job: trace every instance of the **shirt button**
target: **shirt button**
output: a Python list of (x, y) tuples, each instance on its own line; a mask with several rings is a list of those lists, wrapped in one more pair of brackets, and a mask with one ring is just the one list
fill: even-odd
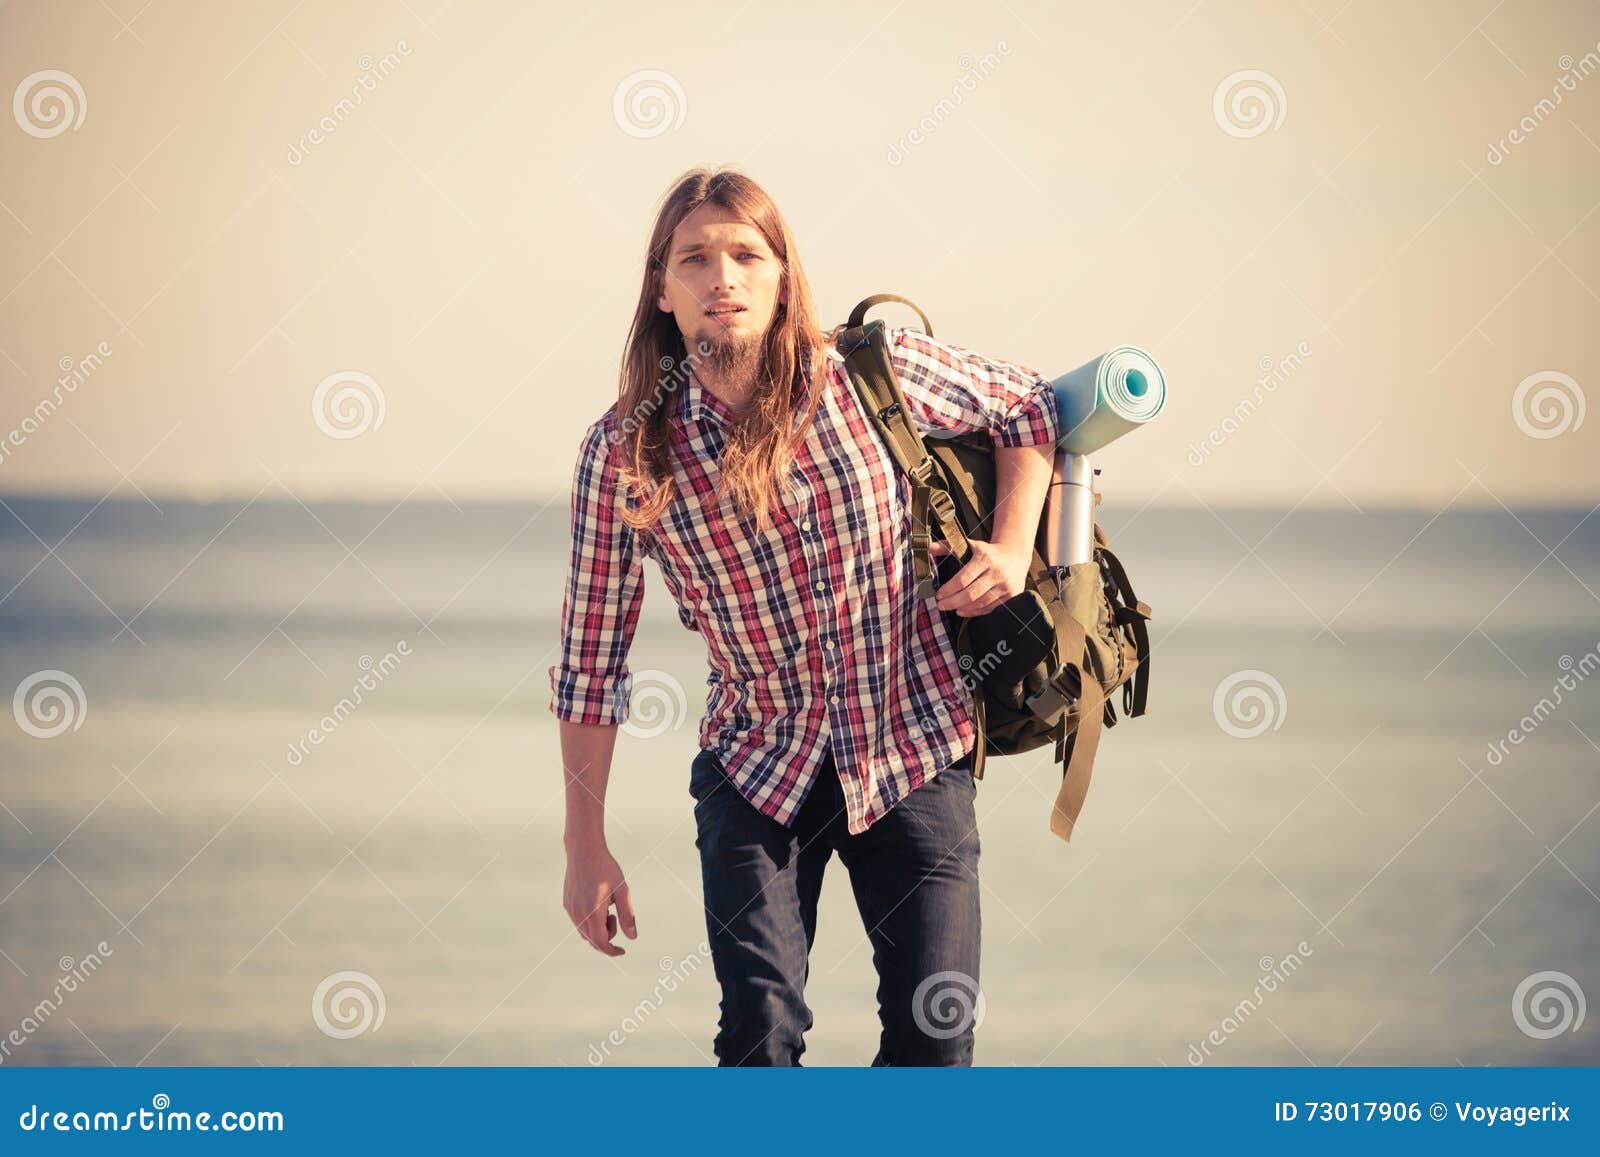
[(840, 702), (840, 697), (838, 694), (834, 694), (829, 696), (829, 702), (836, 705)]
[(811, 523), (809, 519), (801, 520), (800, 529), (804, 531), (809, 531), (811, 528)]
[(830, 649), (835, 647), (837, 645), (833, 639), (829, 639), (825, 641), (825, 646)]
[(815, 588), (818, 592), (822, 592), (826, 590), (826, 583), (820, 580), (815, 583)]

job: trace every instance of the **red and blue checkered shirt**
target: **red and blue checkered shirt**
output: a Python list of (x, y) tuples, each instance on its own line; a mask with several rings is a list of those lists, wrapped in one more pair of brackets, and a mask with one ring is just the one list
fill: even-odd
[[(698, 743), (716, 749), (729, 780), (757, 809), (787, 827), (798, 813), (830, 742), (844, 792), (849, 833), (860, 834), (914, 789), (971, 750), (975, 736), (972, 701), (945, 618), (934, 598), (917, 598), (910, 546), (909, 481), (899, 475), (851, 387), (842, 359), (830, 345), (816, 415), (790, 470), (794, 488), (773, 505), (769, 529), (711, 511), (731, 409), (692, 374), (668, 403), (677, 494), (654, 529), (635, 533), (617, 513), (628, 497), (617, 467), (624, 451), (614, 405), (585, 431), (576, 463), (572, 497), (572, 549), (561, 617), (561, 658), (550, 670), (552, 712), (560, 719), (592, 724), (625, 724), (634, 682), (627, 660), (642, 600), (643, 558), (655, 559), (684, 626), (704, 636), (710, 669)], [(1050, 383), (1025, 367), (938, 342), (913, 329), (890, 329), (892, 361), (915, 425), (925, 434), (988, 432), (997, 448), (1054, 443), (1060, 433)]]

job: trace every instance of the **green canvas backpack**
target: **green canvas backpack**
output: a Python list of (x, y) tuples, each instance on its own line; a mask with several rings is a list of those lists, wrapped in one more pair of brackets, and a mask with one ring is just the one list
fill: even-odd
[[(1069, 841), (1086, 795), (1102, 730), (1117, 723), (1111, 692), (1121, 686), (1126, 716), (1146, 714), (1150, 661), (1149, 606), (1136, 598), (1125, 569), (1096, 522), (1093, 559), (1068, 566), (1051, 566), (1044, 557), (1047, 518), (1041, 517), (1023, 591), (985, 615), (966, 618), (944, 611), (975, 706), (974, 778), (982, 779), (987, 752), (1002, 756), (1025, 752), (1053, 742), (1063, 776), (1050, 817), (1050, 831)], [(972, 555), (968, 539), (990, 540), (996, 501), (993, 444), (988, 432), (924, 439), (912, 421), (892, 365), (889, 339), (882, 321), (864, 322), (869, 309), (883, 302), (901, 302), (916, 311), (929, 338), (933, 330), (921, 308), (898, 294), (878, 294), (862, 300), (835, 334), (835, 343), (861, 404), (899, 470), (910, 480), (911, 543), (918, 598), (930, 598), (948, 576), (939, 576), (930, 548), (934, 532), (951, 547), (951, 557), (963, 566)]]

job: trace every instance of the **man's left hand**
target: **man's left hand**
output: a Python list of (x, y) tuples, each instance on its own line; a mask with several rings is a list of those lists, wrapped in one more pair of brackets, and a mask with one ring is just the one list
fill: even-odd
[[(967, 562), (952, 578), (936, 590), (937, 604), (941, 611), (953, 611), (962, 617), (975, 617), (988, 613), (1024, 590), (1031, 547), (1015, 547), (1009, 544), (968, 539), (972, 552)], [(952, 553), (949, 545), (941, 540), (930, 543), (930, 555), (937, 557)]]

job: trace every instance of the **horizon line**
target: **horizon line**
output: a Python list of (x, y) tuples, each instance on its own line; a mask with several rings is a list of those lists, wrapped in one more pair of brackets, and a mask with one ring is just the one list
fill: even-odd
[[(567, 499), (570, 491), (491, 492), (462, 497), (449, 494), (439, 487), (436, 494), (385, 492), (355, 493), (290, 493), (280, 486), (274, 494), (226, 489), (213, 492), (181, 491), (144, 488), (130, 495), (70, 489), (0, 489), (0, 501), (146, 505), (150, 502), (195, 505), (247, 504), (258, 505), (338, 504), (357, 506), (435, 506), (449, 508), (487, 508), (544, 504)], [(1132, 498), (1116, 506), (1139, 510), (1198, 511), (1208, 509), (1280, 511), (1296, 506), (1307, 511), (1347, 511), (1355, 504), (1351, 499), (1289, 502), (1247, 501), (1226, 498), (1211, 502), (1143, 500)], [(1354, 513), (1383, 512), (1441, 513), (1441, 502), (1421, 497), (1363, 497)], [(1522, 510), (1592, 510), (1600, 501), (1593, 495), (1512, 500), (1505, 505)], [(1465, 500), (1459, 496), (1447, 506), (1460, 511), (1493, 511), (1505, 508), (1497, 501)]]

